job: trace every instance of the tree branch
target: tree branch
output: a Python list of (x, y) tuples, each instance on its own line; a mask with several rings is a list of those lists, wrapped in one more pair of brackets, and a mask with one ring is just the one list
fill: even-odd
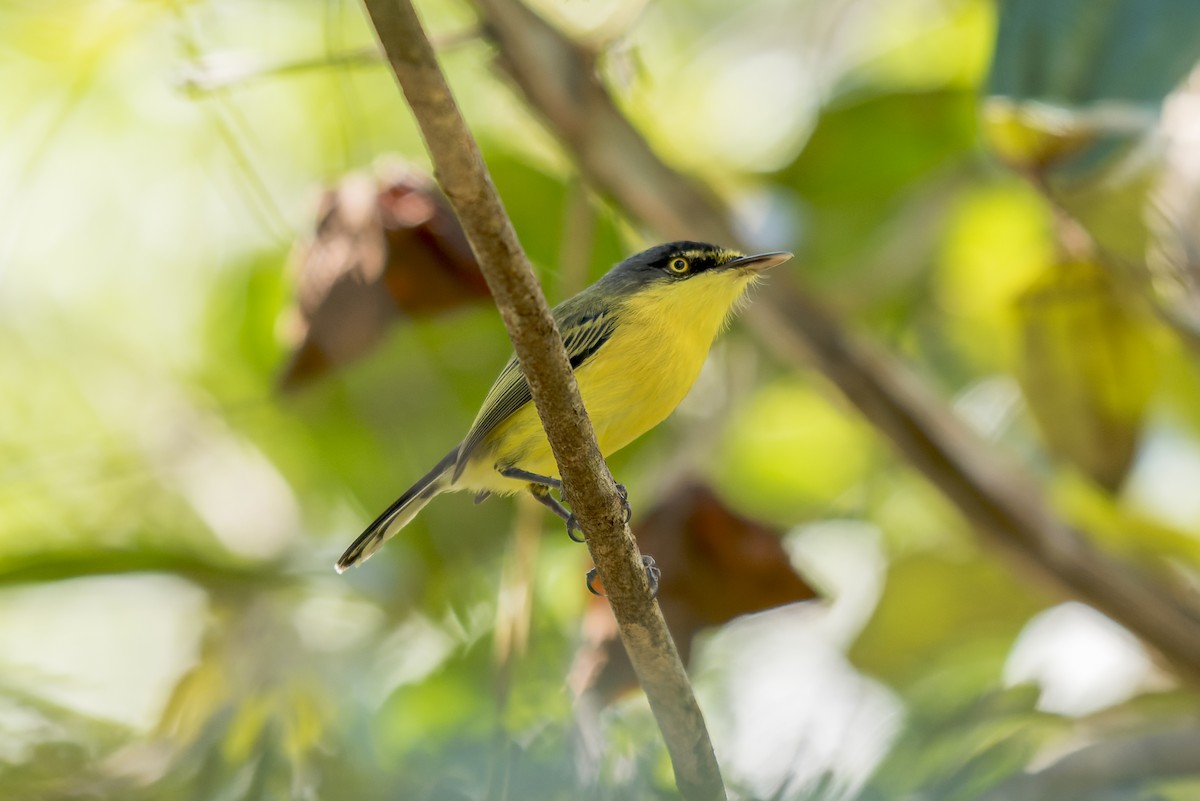
[[(748, 320), (764, 344), (783, 360), (804, 368), (813, 363), (907, 460), (944, 494), (983, 536), (1018, 558), (1058, 590), (1080, 598), (1139, 634), (1185, 678), (1200, 683), (1200, 616), (1139, 570), (1094, 548), (1083, 534), (1056, 517), (1035, 479), (985, 444), (937, 397), (895, 359), (850, 332), (816, 300), (778, 279), (751, 308)], [(517, 0), (475, 0), (487, 32), (499, 47), (499, 62), (577, 161), (590, 182), (647, 225), (671, 238), (699, 238), (738, 243), (727, 208), (707, 189), (662, 162), (619, 110), (596, 75), (594, 54), (562, 35)]]
[(1148, 781), (1160, 781), (1171, 778), (1200, 775), (1200, 731), (1193, 729), (1153, 733), (1125, 740), (1101, 742), (1073, 752), (1041, 771), (1019, 775), (1002, 783), (984, 796), (980, 801), (1086, 801), (1118, 788), (1129, 790)]
[(421, 129), (439, 183), (457, 212), (505, 323), (563, 479), (566, 497), (587, 535), (587, 542), (618, 622), (624, 643), (667, 743), (680, 792), (687, 799), (725, 799), (726, 794), (708, 733), (687, 677), (657, 604), (651, 599), (640, 555), (624, 518), (623, 505), (597, 445), (558, 331), (476, 145), (455, 103), (409, 0), (364, 0), (392, 68)]

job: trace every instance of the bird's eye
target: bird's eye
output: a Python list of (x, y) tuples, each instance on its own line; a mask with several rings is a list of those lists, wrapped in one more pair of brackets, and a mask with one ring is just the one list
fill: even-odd
[(690, 267), (688, 260), (682, 257), (678, 257), (671, 260), (668, 265), (668, 270), (673, 274), (678, 275), (682, 275), (687, 273)]

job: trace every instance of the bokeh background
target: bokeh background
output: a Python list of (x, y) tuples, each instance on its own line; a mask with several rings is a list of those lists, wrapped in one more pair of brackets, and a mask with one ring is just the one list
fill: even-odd
[[(605, 609), (583, 590), (587, 556), (551, 518), (512, 500), (439, 499), (368, 565), (337, 577), (331, 564), (362, 527), (461, 438), (510, 347), (433, 188), (418, 134), (358, 4), (345, 0), (8, 0), (0, 5), (0, 723), (0, 799), (630, 799), (675, 797), (670, 767), (644, 698), (621, 680), (589, 680), (612, 654)], [(1187, 77), (1200, 54), (1196, 5), (1166, 0), (750, 0), (746, 3), (538, 0), (533, 9), (591, 51), (617, 105), (659, 154), (725, 199), (746, 242), (798, 254), (769, 281), (804, 284), (850, 329), (886, 351), (974, 431), (977, 459), (1023, 472), (1061, 518), (1193, 616), (1200, 558), (1199, 206), (1200, 102)], [(718, 344), (695, 390), (669, 422), (610, 461), (669, 576), (695, 578), (664, 589), (731, 792), (741, 799), (1192, 799), (1200, 797), (1199, 666), (1172, 661), (1025, 562), (991, 546), (817, 371), (782, 362), (738, 324)], [(551, 303), (560, 301), (659, 235), (599, 192), (496, 63), (497, 48), (470, 1), (417, 4)]]

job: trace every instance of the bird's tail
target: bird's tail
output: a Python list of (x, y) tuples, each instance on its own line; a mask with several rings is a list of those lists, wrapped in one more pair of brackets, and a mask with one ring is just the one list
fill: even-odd
[(439, 494), (450, 489), (457, 452), (457, 448), (440, 461), (437, 465), (405, 492), (390, 506), (350, 545), (335, 565), (338, 574), (370, 558), (386, 541), (414, 518), (426, 504)]

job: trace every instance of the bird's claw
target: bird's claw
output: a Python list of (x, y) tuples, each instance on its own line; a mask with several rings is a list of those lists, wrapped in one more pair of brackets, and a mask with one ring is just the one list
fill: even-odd
[(624, 523), (629, 523), (632, 517), (632, 510), (628, 498), (628, 492), (626, 487), (620, 483), (616, 483), (615, 486), (622, 503), (625, 515)]
[(571, 540), (577, 543), (585, 543), (586, 537), (578, 523), (575, 516), (572, 512), (567, 518), (565, 522), (568, 536)]
[(661, 575), (661, 570), (656, 564), (652, 556), (648, 555), (642, 555), (642, 562), (646, 572), (648, 585), (650, 590), (650, 596), (653, 600), (658, 594)]
[[(657, 566), (652, 556), (643, 554), (641, 559), (645, 569), (650, 592), (651, 599), (655, 599), (658, 593), (661, 575), (661, 570)], [(598, 570), (594, 566), (586, 574), (585, 581), (588, 591), (594, 595), (601, 597), (606, 597), (594, 587), (594, 583), (598, 577)]]
[[(568, 535), (571, 540), (578, 543), (584, 543), (586, 540), (586, 536), (580, 526), (574, 513), (568, 513), (564, 519)], [(626, 487), (622, 484), (616, 482), (615, 486), (624, 509), (624, 521), (627, 525), (632, 517), (632, 510), (628, 500), (628, 493)]]

